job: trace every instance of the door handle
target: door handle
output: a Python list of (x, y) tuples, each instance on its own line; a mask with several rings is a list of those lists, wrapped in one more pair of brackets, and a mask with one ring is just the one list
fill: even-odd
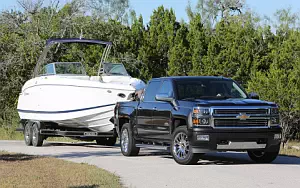
[(142, 107), (138, 107), (138, 109), (142, 109)]
[(157, 108), (158, 107), (153, 107), (153, 111), (154, 109), (156, 112)]

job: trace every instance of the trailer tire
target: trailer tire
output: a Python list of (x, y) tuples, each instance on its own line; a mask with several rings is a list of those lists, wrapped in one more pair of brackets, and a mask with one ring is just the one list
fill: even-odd
[(24, 131), (24, 140), (26, 145), (28, 146), (32, 146), (32, 137), (33, 139), (32, 133), (33, 135), (32, 131), (32, 127), (30, 123), (29, 122), (25, 122)]
[(35, 123), (33, 123), (32, 128), (32, 145), (35, 147), (39, 147), (43, 145), (44, 138), (43, 135), (40, 134), (40, 130), (38, 125), (35, 121)]

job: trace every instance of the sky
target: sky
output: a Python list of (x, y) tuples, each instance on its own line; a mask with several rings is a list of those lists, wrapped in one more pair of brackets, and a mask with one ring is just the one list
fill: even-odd
[[(161, 5), (167, 8), (173, 8), (176, 14), (177, 20), (179, 21), (182, 19), (188, 22), (188, 18), (185, 11), (186, 7), (188, 3), (188, 0), (130, 0), (131, 8), (135, 10), (138, 15), (142, 14), (145, 23), (148, 23), (151, 15), (154, 9)], [(300, 12), (300, 0), (246, 0), (248, 7), (256, 12), (261, 16), (265, 15), (270, 17), (274, 14), (277, 9), (287, 8), (291, 7), (293, 12)], [(11, 9), (17, 8), (17, 0), (0, 0), (0, 10)], [(192, 7), (196, 7), (197, 0), (190, 0)], [(71, 1), (69, 0), (60, 0), (61, 4)], [(46, 2), (51, 0), (43, 0)]]

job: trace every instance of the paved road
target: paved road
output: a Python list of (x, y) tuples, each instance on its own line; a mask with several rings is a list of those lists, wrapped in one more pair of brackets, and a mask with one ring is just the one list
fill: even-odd
[(163, 187), (178, 188), (206, 187), (217, 188), (249, 188), (256, 187), (267, 188), (282, 187), (287, 188), (300, 187), (300, 158), (286, 157), (280, 156), (271, 164), (255, 164), (250, 161), (246, 153), (217, 153), (204, 155), (197, 165), (191, 166), (183, 166), (176, 164), (173, 160), (167, 153), (147, 150), (143, 150), (139, 157), (125, 157), (121, 155), (119, 147), (107, 147), (84, 143), (74, 144), (46, 142), (42, 148), (28, 147), (21, 141), (0, 141), (0, 150), (30, 154), (50, 156), (80, 163), (82, 162), (92, 164), (121, 176), (123, 183), (126, 187), (149, 188)]

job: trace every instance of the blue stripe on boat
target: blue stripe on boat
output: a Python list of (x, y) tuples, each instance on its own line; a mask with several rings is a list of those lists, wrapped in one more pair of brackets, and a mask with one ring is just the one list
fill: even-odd
[(116, 104), (107, 104), (109, 105), (105, 105), (92, 107), (80, 109), (69, 110), (63, 111), (42, 111), (26, 110), (18, 109), (18, 112), (29, 113), (33, 113), (48, 114), (64, 113), (78, 112), (81, 111), (90, 110), (94, 109), (101, 108), (114, 105)]

